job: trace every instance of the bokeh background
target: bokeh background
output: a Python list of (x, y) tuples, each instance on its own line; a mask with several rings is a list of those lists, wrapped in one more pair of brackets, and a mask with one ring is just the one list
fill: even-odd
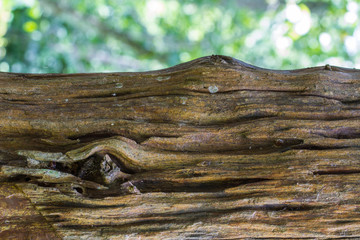
[(261, 67), (281, 69), (290, 69), (329, 64), (352, 68), (360, 68), (360, 31), (359, 20), (360, 0), (295, 0), (291, 1), (277, 0), (231, 0), (227, 1), (213, 0), (182, 1), (162, 0), (0, 0), (0, 71), (46, 73), (106, 72), (113, 71), (137, 71), (152, 70), (167, 67), (196, 58), (213, 54), (227, 55)]

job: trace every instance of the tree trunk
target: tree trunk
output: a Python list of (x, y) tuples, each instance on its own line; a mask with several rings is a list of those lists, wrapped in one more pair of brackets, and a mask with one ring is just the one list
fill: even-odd
[(229, 57), (216, 56), (202, 58), (163, 70), (139, 73), (37, 74), (0, 73), (0, 238), (44, 239), (158, 239), (311, 238), (360, 238), (360, 209), (359, 205), (360, 181), (360, 71), (329, 66), (287, 71), (278, 71), (258, 68)]

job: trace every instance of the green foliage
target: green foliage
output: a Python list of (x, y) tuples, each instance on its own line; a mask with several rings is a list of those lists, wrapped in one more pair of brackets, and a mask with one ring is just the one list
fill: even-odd
[(217, 54), (228, 55), (265, 68), (289, 69), (328, 64), (360, 68), (360, 28), (357, 24), (359, 20), (360, 0), (339, 0), (333, 1), (295, 0), (291, 1), (277, 0), (253, 0), (233, 1), (205, 0), (192, 1), (156, 0), (120, 0), (95, 0), (91, 1), (79, 0), (70, 1), (62, 0), (0, 0), (0, 71), (25, 72), (59, 72), (64, 73), (118, 71), (142, 71), (163, 68), (206, 55)]

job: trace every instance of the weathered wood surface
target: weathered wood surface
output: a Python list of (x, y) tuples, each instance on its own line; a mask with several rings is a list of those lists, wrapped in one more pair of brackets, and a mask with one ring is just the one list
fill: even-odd
[(280, 238), (285, 239), (329, 239), (360, 238), (360, 71), (329, 66), (287, 71), (277, 71), (258, 68), (226, 56), (210, 56), (162, 70), (138, 73), (58, 74), (26, 74), (0, 73), (0, 238), (39, 239), (196, 239)]

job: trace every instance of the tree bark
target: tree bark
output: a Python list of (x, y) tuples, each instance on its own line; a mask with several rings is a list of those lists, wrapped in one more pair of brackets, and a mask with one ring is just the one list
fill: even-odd
[(258, 68), (229, 57), (216, 55), (201, 58), (163, 70), (137, 73), (51, 74), (0, 73), (0, 238), (59, 239), (197, 239), (273, 238), (318, 239), (360, 238), (359, 176), (360, 142), (360, 71), (332, 66), (317, 67), (290, 71), (280, 71)]

